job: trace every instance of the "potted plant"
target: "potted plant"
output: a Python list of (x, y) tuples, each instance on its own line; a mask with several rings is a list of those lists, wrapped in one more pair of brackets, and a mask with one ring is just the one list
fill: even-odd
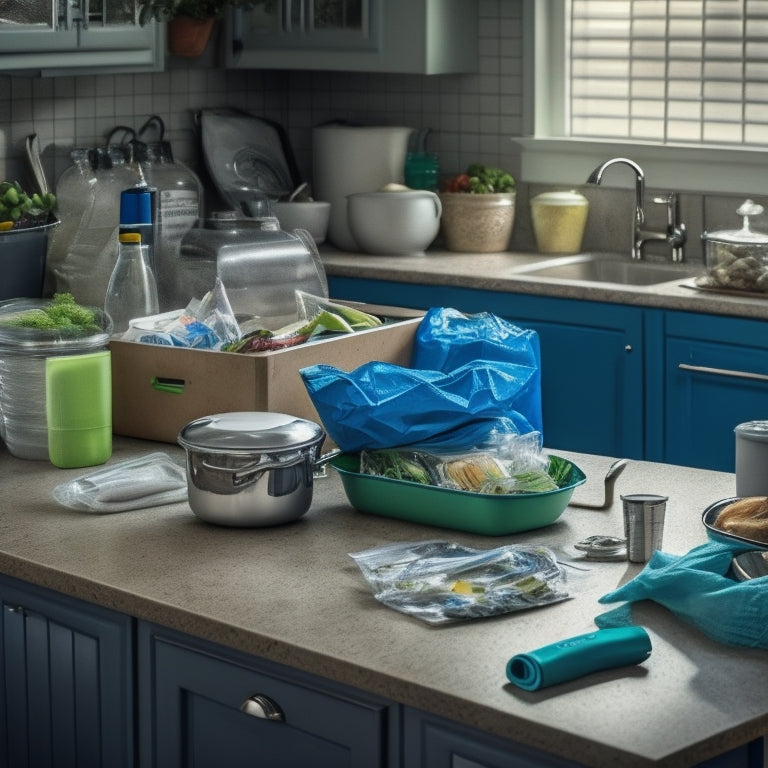
[(499, 252), (507, 249), (514, 222), (515, 206), (515, 180), (511, 174), (501, 169), (475, 164), (468, 167), (466, 172), (444, 182), (440, 196), (443, 209), (441, 227), (447, 250), (461, 252)]
[(169, 51), (175, 55), (189, 57), (199, 56), (205, 49), (215, 21), (222, 16), (228, 7), (248, 9), (254, 5), (255, 0), (139, 0), (139, 22), (142, 26), (153, 20), (160, 22), (168, 22), (168, 41)]

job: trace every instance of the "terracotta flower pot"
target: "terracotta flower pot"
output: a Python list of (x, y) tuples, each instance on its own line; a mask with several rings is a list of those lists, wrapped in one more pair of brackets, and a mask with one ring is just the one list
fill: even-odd
[(168, 22), (168, 49), (171, 54), (183, 57), (195, 57), (201, 55), (205, 49), (210, 38), (215, 19), (211, 18), (202, 21), (181, 15)]
[(447, 249), (451, 251), (477, 253), (505, 251), (508, 246), (514, 224), (515, 204), (515, 192), (507, 193), (478, 194), (462, 193), (442, 193), (440, 197), (443, 209), (441, 220), (441, 227)]

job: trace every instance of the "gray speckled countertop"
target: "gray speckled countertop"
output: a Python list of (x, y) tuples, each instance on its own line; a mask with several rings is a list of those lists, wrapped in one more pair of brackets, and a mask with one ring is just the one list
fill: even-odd
[[(88, 470), (58, 470), (44, 462), (17, 460), (0, 447), (0, 479), (4, 496), (0, 514), (0, 568), (1, 572), (98, 604), (329, 678), (593, 766), (683, 766), (728, 750), (768, 732), (767, 652), (717, 644), (651, 602), (636, 607), (634, 617), (650, 633), (654, 652), (644, 665), (603, 672), (538, 692), (524, 692), (507, 684), (504, 666), (511, 655), (595, 629), (593, 618), (604, 610), (597, 598), (635, 575), (641, 566), (620, 562), (590, 564), (590, 571), (573, 571), (572, 600), (539, 609), (436, 628), (377, 604), (348, 553), (389, 542), (443, 538), (486, 548), (506, 543), (533, 542), (549, 545), (566, 561), (579, 555), (572, 543), (593, 533), (622, 534), (620, 493), (653, 492), (669, 495), (663, 549), (679, 554), (707, 540), (700, 514), (711, 502), (734, 495), (733, 474), (632, 461), (617, 481), (615, 504), (604, 512), (571, 507), (550, 527), (511, 536), (483, 537), (361, 514), (349, 506), (335, 470), (317, 482), (312, 508), (297, 524), (269, 529), (220, 529), (197, 520), (186, 503), (112, 515), (80, 513), (58, 506), (51, 497), (53, 487)], [(566, 453), (586, 472), (588, 483), (576, 489), (573, 500), (602, 501), (602, 480), (612, 458)], [(116, 437), (112, 462), (160, 449), (183, 461), (181, 448)]]
[[(555, 257), (528, 253), (507, 252), (487, 254), (470, 254), (430, 249), (426, 254), (413, 256), (377, 256), (344, 252), (323, 244), (321, 254), (327, 275), (422, 284), (451, 286), (493, 291), (586, 300), (758, 319), (768, 319), (768, 297), (740, 296), (694, 289), (694, 278), (689, 275), (653, 286), (635, 286), (538, 277), (520, 272), (520, 268)], [(691, 265), (691, 275), (703, 273), (705, 268)]]

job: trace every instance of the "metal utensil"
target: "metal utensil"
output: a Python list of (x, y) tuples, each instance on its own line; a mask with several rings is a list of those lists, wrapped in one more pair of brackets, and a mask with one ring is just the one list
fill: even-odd
[(768, 575), (768, 551), (764, 550), (751, 550), (742, 553), (734, 557), (732, 561), (732, 569), (734, 574), (739, 581), (744, 581), (762, 577)]
[(614, 498), (614, 490), (616, 481), (628, 463), (628, 459), (618, 459), (609, 467), (604, 480), (604, 501), (600, 504), (586, 502), (572, 501), (568, 505), (575, 507), (594, 509), (600, 510), (609, 508), (613, 504)]
[(288, 198), (288, 202), (294, 201), (298, 196), (307, 191), (308, 186), (308, 182), (303, 182), (290, 194)]
[(38, 138), (36, 133), (26, 136), (25, 147), (27, 156), (38, 190), (42, 196), (49, 192), (49, 187), (40, 156), (40, 151)]

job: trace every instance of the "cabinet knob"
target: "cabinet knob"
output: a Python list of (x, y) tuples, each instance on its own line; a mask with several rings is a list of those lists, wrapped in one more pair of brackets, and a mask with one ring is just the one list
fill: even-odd
[(281, 721), (285, 720), (284, 714), (277, 704), (267, 696), (258, 694), (254, 694), (243, 702), (240, 707), (240, 711), (252, 716), (270, 720)]
[(625, 352), (629, 353), (632, 352), (632, 346), (628, 344), (624, 346)]

